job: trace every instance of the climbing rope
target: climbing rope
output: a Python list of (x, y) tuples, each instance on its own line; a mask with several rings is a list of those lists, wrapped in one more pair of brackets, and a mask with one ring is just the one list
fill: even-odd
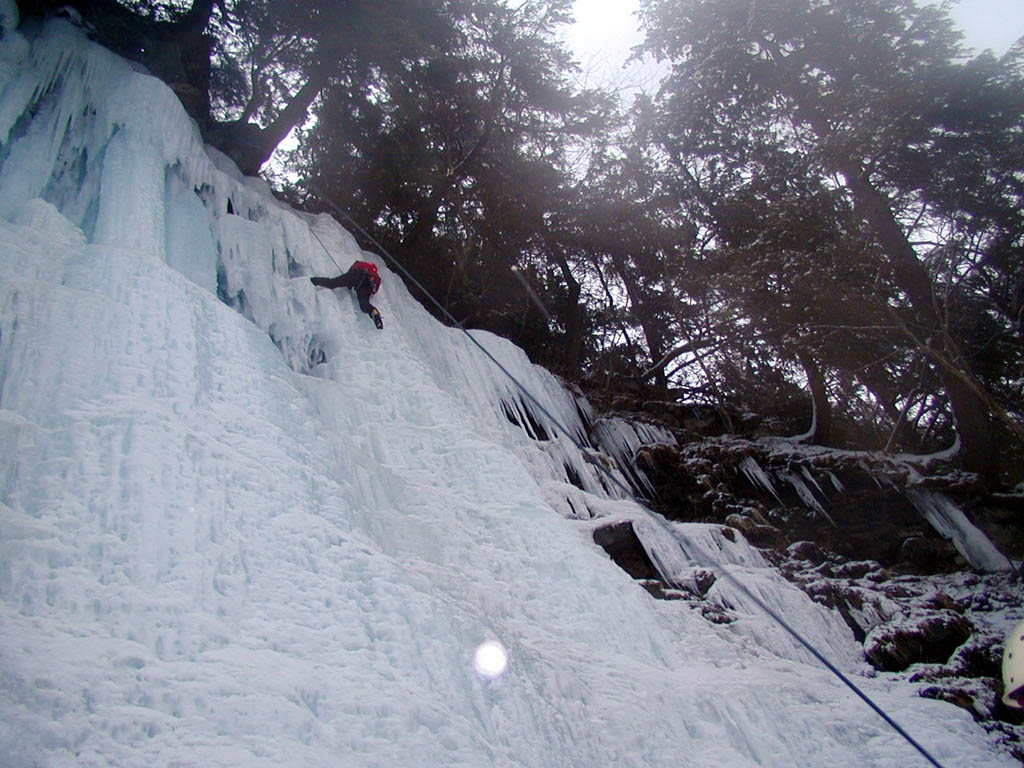
[[(936, 768), (944, 768), (942, 764), (848, 677), (773, 609), (732, 574), (723, 564), (712, 557), (698, 552), (695, 558), (698, 564), (720, 573), (748, 599), (763, 611), (856, 695)], [(583, 453), (587, 448), (498, 360), (376, 239), (328, 196), (311, 185), (311, 191), (376, 247), (381, 255), (426, 296), (432, 304), (503, 372), (532, 404)], [(678, 541), (665, 522), (640, 502), (634, 491), (607, 468), (599, 464), (594, 465), (673, 540)], [(663, 564), (656, 563), (662, 578), (671, 586), (678, 589), (679, 585)], [(337, 262), (311, 227), (311, 232), (337, 267)]]
[(310, 232), (317, 241), (318, 241), (325, 252), (338, 269), (340, 274), (346, 272), (341, 267), (327, 248), (321, 239), (310, 226)]

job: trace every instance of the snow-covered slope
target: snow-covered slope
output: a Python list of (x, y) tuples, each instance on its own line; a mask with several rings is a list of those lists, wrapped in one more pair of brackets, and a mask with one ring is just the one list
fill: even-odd
[[(559, 766), (901, 766), (924, 764), (923, 757), (723, 581), (716, 586), (741, 618), (729, 626), (713, 625), (679, 603), (654, 601), (592, 542), (599, 520), (633, 518), (660, 561), (683, 578), (698, 551), (710, 553), (795, 624), (947, 765), (1008, 766), (962, 709), (918, 697), (905, 683), (870, 677), (844, 624), (780, 579), (742, 540), (730, 542), (709, 526), (662, 527), (620, 493), (542, 412), (527, 413), (520, 394), (466, 335), (435, 323), (379, 258), (385, 331), (376, 331), (348, 294), (315, 289), (303, 276), (333, 272), (366, 255), (333, 219), (303, 216), (277, 203), (261, 182), (243, 178), (202, 141), (169, 89), (89, 42), (67, 22), (54, 21), (29, 40), (7, 27), (0, 42), (0, 755), (5, 766)], [(501, 338), (474, 334), (568, 429), (581, 433), (580, 402)], [(501, 641), (510, 656), (504, 675), (479, 675), (471, 662), (485, 640)], [(0, 14), (11, 24), (13, 2), (0, 0)]]

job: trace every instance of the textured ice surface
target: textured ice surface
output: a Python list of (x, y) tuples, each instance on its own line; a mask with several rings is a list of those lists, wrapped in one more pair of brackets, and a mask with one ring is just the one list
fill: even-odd
[[(54, 21), (31, 44), (7, 30), (0, 44), (0, 752), (5, 765), (402, 766), (794, 766), (905, 766), (923, 763), (903, 740), (722, 581), (715, 596), (740, 616), (732, 626), (712, 625), (680, 604), (654, 601), (592, 543), (592, 517), (651, 519), (617, 492), (549, 417), (525, 407), (517, 391), (465, 335), (434, 322), (380, 260), (385, 332), (377, 332), (349, 294), (316, 289), (302, 276), (329, 273), (367, 256), (333, 220), (293, 213), (203, 144), (169, 89), (87, 42), (70, 24)], [(650, 529), (644, 541), (669, 568), (691, 568), (700, 552), (711, 553), (816, 640), (915, 735), (950, 765), (1006, 766), (965, 711), (920, 697), (904, 682), (868, 676), (844, 624), (773, 574), (752, 549), (699, 527)], [(571, 432), (582, 432), (577, 400), (509, 342), (474, 333)], [(508, 652), (508, 671), (493, 681), (474, 672), (473, 655), (484, 641), (499, 641)]]

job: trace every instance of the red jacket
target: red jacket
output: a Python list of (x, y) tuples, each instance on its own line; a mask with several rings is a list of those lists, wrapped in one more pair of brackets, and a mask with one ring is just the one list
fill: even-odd
[(379, 277), (376, 265), (370, 262), (356, 261), (349, 270), (360, 270), (366, 273), (372, 285), (371, 296), (378, 291), (381, 284), (381, 278)]

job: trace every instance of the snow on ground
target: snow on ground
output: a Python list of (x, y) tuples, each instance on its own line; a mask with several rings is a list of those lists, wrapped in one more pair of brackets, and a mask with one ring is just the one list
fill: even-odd
[[(7, 766), (619, 766), (902, 766), (924, 764), (923, 758), (826, 671), (812, 664), (748, 605), (734, 627), (714, 626), (679, 604), (654, 601), (591, 542), (592, 516), (647, 519), (643, 511), (607, 490), (596, 468), (543, 414), (531, 414), (549, 440), (511, 423), (519, 396), (467, 336), (433, 322), (381, 260), (384, 332), (376, 331), (349, 294), (315, 289), (303, 276), (335, 272), (363, 255), (337, 223), (292, 212), (203, 144), (168, 88), (86, 41), (70, 24), (56, 20), (29, 43), (8, 27), (0, 41), (0, 679), (0, 751)], [(796, 624), (812, 626), (825, 651), (947, 765), (1008, 766), (962, 709), (917, 697), (911, 685), (868, 675), (843, 625), (781, 580), (739, 543), (727, 559)], [(574, 398), (510, 344), (487, 334), (474, 334), (572, 431), (582, 430)], [(471, 661), (479, 643), (499, 640), (509, 652), (509, 670), (495, 680), (476, 675)], [(697, 527), (674, 554), (681, 569), (693, 549), (723, 546)], [(654, 547), (672, 550), (664, 528), (651, 534)], [(14, 3), (0, 0), (0, 13), (9, 25)]]

